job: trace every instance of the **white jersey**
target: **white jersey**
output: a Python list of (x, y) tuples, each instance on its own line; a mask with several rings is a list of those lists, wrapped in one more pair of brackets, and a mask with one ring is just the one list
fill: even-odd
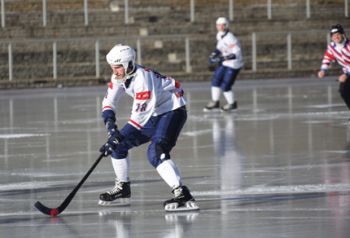
[(230, 54), (234, 54), (236, 55), (236, 59), (228, 60), (223, 61), (222, 65), (232, 68), (237, 69), (242, 68), (244, 63), (243, 62), (242, 52), (239, 40), (230, 32), (226, 31), (227, 32), (218, 32), (216, 36), (217, 40), (217, 42), (216, 49), (217, 49), (221, 52), (224, 57), (230, 55)]
[(152, 116), (156, 116), (176, 109), (187, 104), (183, 96), (183, 91), (181, 88), (180, 83), (174, 80), (173, 78), (164, 76), (150, 69), (145, 68), (139, 65), (136, 65), (136, 70), (132, 77), (124, 82), (115, 78), (113, 74), (108, 88), (107, 93), (103, 100), (102, 104), (103, 110), (113, 110), (117, 116), (116, 110), (118, 102), (121, 96), (126, 93), (133, 98), (133, 104), (131, 114), (128, 123), (140, 130), (148, 121)]

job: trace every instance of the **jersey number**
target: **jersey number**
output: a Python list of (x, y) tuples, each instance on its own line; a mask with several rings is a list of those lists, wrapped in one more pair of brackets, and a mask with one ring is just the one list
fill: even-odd
[(148, 103), (137, 103), (136, 106), (137, 106), (135, 111), (138, 112), (144, 112), (146, 110), (147, 104)]

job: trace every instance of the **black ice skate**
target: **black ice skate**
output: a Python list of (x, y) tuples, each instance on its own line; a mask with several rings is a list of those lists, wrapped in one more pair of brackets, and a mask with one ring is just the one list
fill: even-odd
[(238, 107), (236, 100), (233, 104), (227, 104), (221, 107), (221, 111), (228, 112), (230, 112), (236, 110)]
[(206, 105), (208, 106), (204, 107), (203, 111), (206, 112), (215, 111), (219, 111), (220, 107), (220, 102), (218, 101), (211, 101)]
[(181, 186), (177, 188), (175, 188), (172, 192), (175, 197), (164, 202), (164, 208), (165, 210), (170, 212), (183, 211), (190, 211), (199, 210), (198, 206), (195, 202), (195, 200), (190, 193), (190, 192), (186, 186)]
[(130, 203), (130, 194), (131, 196), (130, 187), (130, 182), (121, 182), (117, 180), (116, 179), (115, 186), (111, 190), (104, 193), (100, 194), (100, 199), (98, 203), (99, 205), (104, 206), (112, 206), (125, 205), (129, 205)]

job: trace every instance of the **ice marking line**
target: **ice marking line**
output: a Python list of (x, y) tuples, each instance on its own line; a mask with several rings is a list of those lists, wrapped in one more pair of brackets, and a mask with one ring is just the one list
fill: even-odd
[(231, 190), (219, 191), (221, 190), (203, 191), (199, 192), (193, 191), (193, 194), (197, 196), (211, 196), (234, 195), (242, 195), (265, 194), (270, 194), (287, 193), (289, 194), (308, 193), (335, 192), (350, 191), (350, 184), (308, 184), (308, 185), (274, 186), (255, 186), (244, 189)]
[(52, 182), (37, 182), (39, 181), (31, 182), (24, 182), (16, 183), (4, 184), (0, 185), (0, 191), (6, 191), (15, 189), (18, 190), (25, 190), (32, 189), (45, 188), (56, 185), (64, 185), (70, 182), (70, 180), (65, 180), (67, 181), (62, 181), (56, 182), (58, 181)]
[(334, 116), (338, 115), (340, 116), (345, 114), (349, 112), (347, 111), (336, 111), (334, 112), (310, 112), (290, 113), (280, 113), (268, 114), (264, 114), (254, 115), (252, 118), (252, 114), (245, 114), (239, 115), (234, 119), (237, 121), (246, 121), (265, 120), (281, 119), (286, 118), (295, 118), (316, 117), (321, 117), (333, 115)]
[(50, 134), (0, 134), (0, 139), (6, 139), (21, 138), (33, 137), (40, 136), (47, 136)]
[(212, 133), (212, 129), (207, 129), (203, 130), (199, 130), (195, 131), (183, 132), (183, 135), (190, 136), (196, 136), (209, 133)]
[(306, 108), (315, 108), (322, 109), (326, 108), (339, 107), (344, 105), (341, 104), (322, 104), (318, 105), (314, 105), (306, 106)]
[(241, 172), (244, 173), (258, 173), (275, 172), (280, 172), (288, 170), (305, 169), (310, 170), (308, 169), (323, 168), (336, 168), (345, 166), (346, 163), (338, 163), (334, 164), (312, 164), (298, 165), (288, 166), (270, 167), (265, 167), (258, 169), (249, 169), (245, 171)]

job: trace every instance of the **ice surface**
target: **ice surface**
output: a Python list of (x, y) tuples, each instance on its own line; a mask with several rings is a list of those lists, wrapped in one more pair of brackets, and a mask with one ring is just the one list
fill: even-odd
[[(184, 212), (172, 214), (163, 211), (162, 202), (171, 196), (170, 190), (146, 159), (147, 144), (130, 151), (132, 196), (130, 206), (107, 208), (99, 207), (97, 203), (99, 194), (112, 186), (114, 177), (109, 158), (102, 160), (64, 212), (56, 218), (51, 218), (38, 212), (33, 206), (37, 200), (50, 207), (57, 207), (80, 180), (99, 155), (98, 149), (106, 139), (105, 129), (100, 116), (100, 106), (106, 87), (12, 90), (0, 92), (0, 237), (8, 238), (53, 237), (202, 237), (269, 237), (321, 237), (344, 238), (350, 235), (350, 128), (348, 124), (349, 112), (337, 91), (338, 84), (333, 80), (300, 79), (274, 80), (238, 81), (234, 88), (239, 107), (238, 111), (233, 113), (204, 113), (202, 109), (210, 98), (210, 83), (184, 83), (188, 107), (189, 117), (176, 146), (172, 152), (172, 157), (179, 167), (185, 184), (190, 188), (201, 209), (199, 212)], [(118, 122), (120, 128), (128, 119), (130, 99), (123, 99)]]

